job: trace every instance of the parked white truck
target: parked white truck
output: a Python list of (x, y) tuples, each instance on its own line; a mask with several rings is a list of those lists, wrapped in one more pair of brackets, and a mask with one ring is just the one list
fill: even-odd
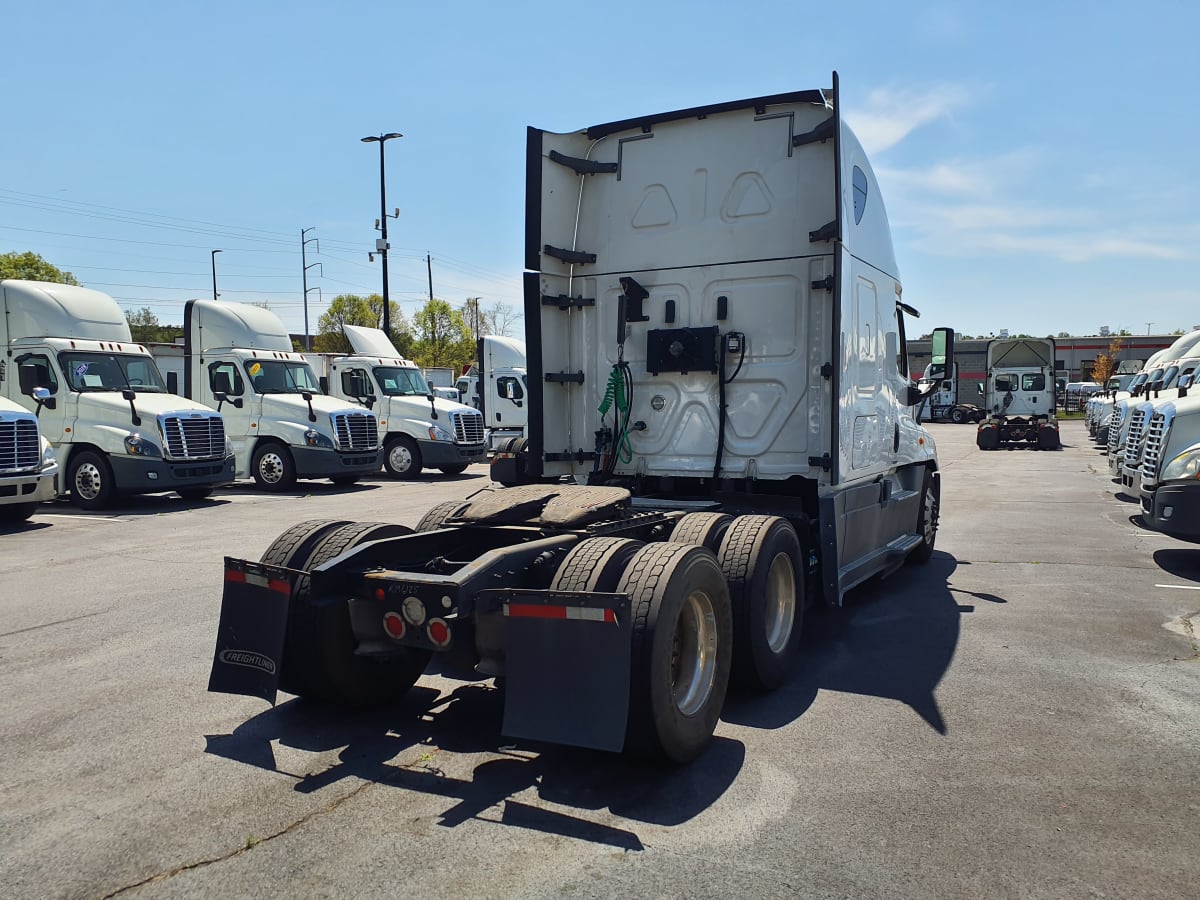
[[(115, 301), (104, 293), (77, 286), (17, 280), (0, 281), (3, 303), (0, 333), (6, 364), (12, 367), (2, 382), (3, 395), (38, 415), (42, 433), (55, 446), (60, 470), (56, 488), (85, 510), (107, 507), (117, 495), (174, 491), (186, 499), (200, 499), (234, 480), (234, 462), (221, 416), (211, 408), (169, 393), (149, 350), (132, 340), (127, 320)], [(47, 389), (48, 397), (40, 399), (23, 390), (17, 376), (25, 366), (32, 367), (33, 386)]]
[[(55, 452), (49, 442), (41, 433), (37, 417), (26, 409), (0, 395), (0, 524), (11, 525), (28, 519), (40, 502), (53, 500), (58, 469)], [(35, 386), (35, 370), (30, 367), (19, 371), (26, 381), (21, 390), (36, 401), (44, 401), (49, 398), (49, 390)], [(4, 380), (11, 371), (9, 359), (0, 359), (0, 381)]]
[(486, 335), (477, 340), (476, 363), (457, 383), (464, 402), (479, 410), (483, 416), (490, 446), (494, 450), (524, 437), (529, 415), (526, 347), (524, 341), (504, 336)]
[[(862, 147), (841, 118), (835, 77), (833, 91), (804, 91), (635, 118), (565, 134), (528, 131), (525, 309), (530, 405), (526, 484), (441, 504), (428, 511), (413, 534), (398, 525), (303, 522), (284, 533), (258, 562), (229, 559), (210, 689), (274, 698), (278, 688), (343, 704), (395, 703), (437, 653), (440, 667), (504, 678), (504, 734), (687, 762), (708, 746), (731, 678), (762, 691), (783, 684), (797, 659), (806, 608), (813, 602), (840, 604), (846, 591), (870, 577), (932, 557), (938, 524), (939, 474), (932, 438), (912, 417), (921, 394), (907, 376), (904, 312), (890, 231), (879, 187)], [(936, 330), (933, 353), (937, 365), (952, 366), (952, 334)]]
[(1139, 490), (1143, 523), (1151, 529), (1194, 543), (1200, 543), (1200, 393), (1196, 386), (1197, 374), (1194, 370), (1179, 378), (1174, 398), (1163, 402), (1154, 409), (1147, 426), (1139, 474)]
[(1055, 345), (1052, 339), (1015, 338), (991, 340), (986, 349), (986, 381), (979, 386), (986, 417), (978, 424), (977, 445), (981, 450), (993, 450), (1005, 447), (1023, 446), (1047, 450), (1060, 449), (1059, 427), (1055, 415)]
[(190, 299), (184, 310), (184, 395), (215, 406), (223, 414), (236, 459), (238, 477), (252, 477), (264, 490), (279, 491), (291, 488), (297, 478), (328, 478), (336, 484), (350, 484), (380, 471), (381, 451), (378, 420), (374, 412), (322, 394), (312, 369), (300, 353), (294, 352), (289, 334), (277, 316), (269, 310), (249, 304)]
[(384, 450), (383, 463), (385, 471), (392, 477), (410, 479), (419, 476), (423, 468), (438, 469), (449, 475), (461, 474), (469, 465), (486, 461), (485, 431), (482, 414), (461, 403), (434, 395), (422, 370), (400, 355), (382, 330), (344, 324), (343, 329), (352, 349), (351, 356), (307, 356), (320, 366), (319, 373), (330, 395), (373, 409), (379, 417)]
[(921, 405), (921, 421), (951, 422), (956, 424), (980, 422), (985, 416), (985, 411), (977, 405), (960, 401), (960, 384), (957, 364), (953, 372), (940, 379), (934, 379), (930, 377), (931, 366), (927, 366), (924, 374), (918, 383), (919, 387), (928, 394), (926, 401)]

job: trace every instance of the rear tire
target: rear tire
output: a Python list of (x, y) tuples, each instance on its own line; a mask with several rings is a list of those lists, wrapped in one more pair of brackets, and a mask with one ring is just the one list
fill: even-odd
[[(422, 674), (431, 656), (430, 652), (400, 647), (394, 655), (377, 659), (355, 655), (356, 643), (351, 624), (349, 606), (345, 601), (323, 604), (313, 603), (310, 578), (306, 575), (297, 578), (291, 601), (281, 674), (281, 686), (284, 690), (307, 698), (338, 705), (361, 707), (391, 704), (402, 698)], [(364, 542), (413, 533), (404, 525), (374, 523), (352, 523), (321, 533), (302, 568), (306, 573)]]
[(660, 542), (644, 546), (632, 558), (617, 590), (631, 595), (633, 624), (629, 712), (625, 748), (630, 752), (682, 764), (697, 758), (709, 745), (726, 695), (732, 654), (732, 626), (727, 585), (711, 552), (695, 545)]
[(674, 543), (687, 543), (705, 546), (716, 554), (719, 549), (721, 541), (734, 520), (734, 516), (724, 513), (687, 513), (677, 521), (668, 540)]
[(993, 427), (979, 429), (977, 433), (977, 447), (982, 450), (996, 450), (999, 446), (999, 432), (998, 428)]
[(736, 683), (757, 690), (772, 690), (784, 682), (796, 662), (805, 609), (805, 599), (799, 538), (788, 520), (773, 516), (754, 515), (737, 517), (722, 542), (718, 558), (730, 591), (733, 620), (733, 677)]
[(550, 585), (550, 590), (595, 592), (610, 593), (615, 592), (631, 559), (645, 544), (641, 541), (623, 538), (603, 537), (583, 540), (574, 546), (562, 560)]
[(419, 521), (415, 528), (415, 532), (425, 532), (437, 530), (443, 527), (446, 520), (454, 517), (464, 510), (470, 504), (461, 500), (442, 502), (428, 510)]
[(1061, 448), (1060, 435), (1056, 429), (1049, 427), (1042, 427), (1038, 429), (1037, 438), (1037, 445), (1040, 450), (1057, 450)]
[(953, 424), (962, 424), (964, 421), (964, 414), (962, 410), (957, 408), (953, 408), (950, 414), (950, 419)]

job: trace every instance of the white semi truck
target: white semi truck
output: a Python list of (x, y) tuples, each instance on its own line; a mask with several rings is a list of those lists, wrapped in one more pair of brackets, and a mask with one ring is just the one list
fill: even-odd
[[(132, 339), (127, 321), (114, 299), (103, 293), (78, 286), (17, 280), (0, 281), (3, 307), (0, 319), (0, 346), (4, 347), (6, 373), (0, 384), (5, 396), (38, 415), (41, 430), (56, 449), (59, 468), (58, 493), (67, 493), (83, 509), (99, 509), (110, 505), (118, 495), (173, 491), (186, 499), (199, 499), (234, 480), (234, 461), (221, 415), (205, 405), (169, 393), (150, 352)], [(24, 390), (18, 376), (25, 367), (33, 369)], [(33, 387), (46, 388), (48, 397), (31, 396)]]
[(1153, 410), (1146, 429), (1144, 446), (1140, 461), (1139, 488), (1143, 523), (1152, 529), (1192, 543), (1200, 543), (1200, 393), (1196, 386), (1197, 374), (1194, 370), (1178, 379), (1174, 398), (1164, 401)]
[(352, 356), (307, 356), (318, 365), (322, 383), (327, 385), (329, 394), (374, 410), (379, 417), (383, 446), (383, 466), (390, 476), (403, 479), (415, 478), (427, 467), (453, 476), (462, 473), (469, 465), (486, 461), (487, 448), (482, 414), (469, 406), (434, 395), (421, 368), (400, 355), (382, 330), (344, 324), (343, 330), (352, 348)]
[(496, 449), (524, 438), (529, 416), (528, 379), (526, 349), (524, 341), (504, 336), (486, 335), (477, 340), (476, 363), (457, 383), (464, 402), (473, 406), (483, 415), (490, 448)]
[(977, 428), (977, 446), (984, 451), (1019, 446), (1048, 450), (1060, 449), (1059, 425), (1055, 416), (1055, 347), (1053, 339), (1013, 338), (989, 340), (986, 352), (986, 381), (979, 386), (985, 413)]
[[(932, 557), (938, 524), (939, 474), (933, 440), (912, 414), (921, 394), (909, 379), (899, 277), (882, 196), (863, 148), (840, 116), (836, 76), (832, 87), (639, 117), (564, 134), (528, 129), (525, 313), (530, 411), (524, 484), (438, 505), (426, 513), (413, 533), (398, 525), (305, 522), (285, 531), (258, 562), (229, 559), (210, 689), (274, 698), (278, 688), (345, 705), (396, 702), (437, 653), (440, 667), (504, 678), (504, 734), (687, 762), (708, 746), (731, 679), (765, 691), (784, 682), (798, 657), (805, 612), (811, 603), (840, 604), (846, 591), (865, 580)], [(952, 367), (952, 333), (939, 329), (934, 336), (935, 363)]]
[[(55, 451), (40, 431), (37, 415), (0, 395), (0, 524), (10, 525), (29, 519), (40, 502), (53, 500), (58, 469)], [(30, 366), (19, 373), (27, 380), (22, 390), (36, 401), (49, 399), (49, 390), (35, 386), (35, 370)], [(7, 358), (0, 361), (0, 381), (11, 371)]]
[(957, 364), (953, 372), (940, 379), (934, 379), (930, 377), (931, 366), (927, 366), (924, 374), (918, 383), (919, 387), (929, 395), (920, 408), (920, 421), (951, 422), (956, 424), (980, 422), (985, 416), (985, 411), (977, 405), (960, 401), (960, 384)]
[(350, 484), (380, 471), (381, 453), (378, 419), (372, 411), (322, 394), (312, 369), (300, 353), (294, 352), (289, 334), (275, 313), (255, 305), (191, 299), (184, 307), (184, 394), (221, 410), (235, 455), (238, 477), (252, 477), (265, 491), (289, 490), (298, 478), (328, 478), (336, 484)]

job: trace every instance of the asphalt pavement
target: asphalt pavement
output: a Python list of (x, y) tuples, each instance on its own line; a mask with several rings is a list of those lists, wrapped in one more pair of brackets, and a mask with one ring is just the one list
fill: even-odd
[(399, 707), (370, 713), (329, 710), (282, 695), (279, 704), (206, 692), (226, 555), (256, 558), (280, 532), (306, 518), (415, 523), (429, 506), (487, 486), (486, 468), (415, 482), (370, 481), (347, 489), (313, 481), (286, 495), (265, 495), (243, 484), (191, 505), (169, 496), (144, 497), (103, 515), (53, 503), (25, 527), (0, 534), (0, 897), (90, 897), (1017, 897), (1185, 897), (1200, 893), (1200, 548), (1140, 529), (1133, 499), (1117, 497), (1102, 455), (1071, 420), (1060, 452), (976, 450), (973, 426), (933, 425), (943, 473), (942, 519), (934, 559), (851, 591), (844, 607), (808, 616), (802, 666), (772, 695), (732, 694), (710, 750), (686, 769), (662, 769), (618, 756), (509, 740), (500, 735), (501, 699), (492, 685), (427, 674)]

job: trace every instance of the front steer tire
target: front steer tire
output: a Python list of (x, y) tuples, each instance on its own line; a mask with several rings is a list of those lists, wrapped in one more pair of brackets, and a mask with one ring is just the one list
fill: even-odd
[(282, 492), (292, 488), (296, 481), (296, 470), (294, 461), (290, 452), (285, 446), (274, 441), (269, 441), (259, 444), (252, 457), (252, 475), (256, 483), (261, 489), (274, 492)]
[(399, 435), (390, 439), (385, 443), (384, 454), (384, 468), (388, 475), (394, 478), (406, 480), (416, 479), (420, 474), (422, 469), (422, 459), (420, 450), (415, 440), (406, 435)]
[(727, 584), (711, 552), (695, 545), (658, 542), (644, 546), (633, 556), (616, 590), (630, 595), (632, 624), (630, 695), (625, 751), (682, 765), (696, 759), (709, 745), (727, 693), (732, 653), (732, 627)]
[(81, 450), (72, 455), (69, 466), (68, 477), (72, 500), (79, 507), (85, 510), (101, 510), (110, 506), (116, 493), (113, 473), (111, 467), (103, 454), (90, 450)]

